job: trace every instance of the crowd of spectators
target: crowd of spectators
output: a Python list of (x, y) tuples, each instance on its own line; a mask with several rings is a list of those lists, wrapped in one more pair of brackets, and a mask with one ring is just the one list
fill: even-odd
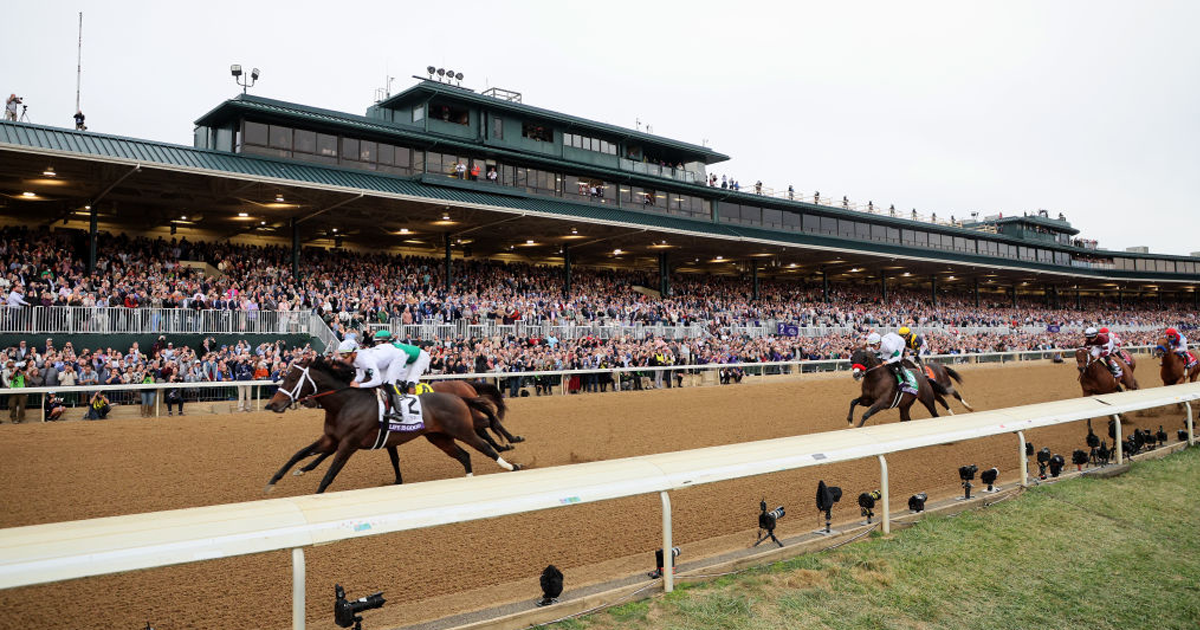
[[(844, 358), (868, 331), (909, 325), (941, 327), (930, 339), (935, 351), (947, 353), (1075, 347), (1080, 341), (1069, 333), (1019, 331), (1090, 325), (1196, 328), (1196, 315), (1182, 305), (1128, 304), (1124, 308), (1090, 299), (1075, 310), (1073, 296), (1061, 296), (1057, 309), (1023, 295), (1015, 305), (1006, 293), (985, 291), (979, 308), (967, 287), (946, 283), (933, 301), (929, 290), (895, 285), (882, 300), (877, 283), (836, 282), (830, 286), (828, 301), (821, 283), (802, 279), (763, 279), (758, 300), (752, 300), (750, 283), (741, 275), (672, 274), (670, 296), (653, 298), (640, 288), (658, 285), (656, 272), (575, 267), (570, 296), (563, 296), (561, 267), (478, 259), (454, 259), (450, 289), (445, 288), (443, 261), (433, 258), (310, 248), (304, 251), (300, 276), (292, 275), (290, 248), (104, 235), (100, 236), (96, 272), (88, 274), (79, 250), (84, 241), (74, 232), (5, 228), (0, 231), (0, 287), (7, 301), (6, 314), (37, 306), (209, 309), (243, 311), (315, 312), (326, 320), (338, 338), (368, 329), (368, 324), (510, 323), (701, 326), (701, 338), (675, 341), (626, 337), (563, 339), (547, 336), (438, 339), (431, 347), (433, 372), (466, 373), (829, 359)], [(278, 376), (296, 352), (277, 345), (179, 348), (162, 339), (150, 349), (75, 349), (70, 346), (13, 347), (3, 355), (3, 387), (251, 380)], [(766, 326), (777, 321), (805, 328), (836, 327), (839, 331), (815, 337), (751, 336), (740, 333), (744, 326)], [(604, 376), (581, 379), (577, 386), (584, 390), (608, 388)], [(10, 395), (8, 407), (14, 420), (23, 414), (24, 401)], [(183, 261), (205, 261), (219, 272), (211, 276)], [(155, 405), (155, 391), (136, 395), (144, 410)], [(1147, 333), (1125, 335), (1128, 344), (1150, 341)], [(251, 405), (239, 387), (239, 409)], [(182, 412), (183, 398), (166, 400)], [(538, 391), (549, 390), (547, 383), (533, 382)], [(736, 381), (736, 369), (725, 375)]]

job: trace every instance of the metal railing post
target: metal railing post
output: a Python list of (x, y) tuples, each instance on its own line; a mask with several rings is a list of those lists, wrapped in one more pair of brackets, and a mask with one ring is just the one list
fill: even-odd
[(292, 577), (293, 581), (292, 588), (293, 603), (292, 612), (292, 624), (293, 630), (305, 630), (305, 560), (303, 548), (297, 547), (292, 549)]
[(1114, 414), (1112, 417), (1115, 423), (1115, 435), (1114, 439), (1116, 452), (1116, 462), (1118, 466), (1123, 463), (1123, 447), (1121, 442), (1122, 436), (1121, 420), (1119, 414)]
[(1016, 434), (1019, 440), (1019, 453), (1020, 463), (1019, 467), (1021, 475), (1021, 488), (1028, 488), (1028, 460), (1025, 451), (1025, 440), (1023, 431), (1018, 431)]
[(889, 501), (890, 497), (889, 486), (888, 468), (886, 460), (883, 455), (879, 455), (880, 469), (881, 500), (883, 505), (882, 530), (885, 535), (890, 533), (891, 529), (890, 518), (890, 508)]
[(1190, 402), (1185, 402), (1186, 416), (1186, 422), (1188, 437), (1188, 443), (1189, 447), (1195, 445), (1193, 410)]
[(672, 592), (674, 588), (674, 560), (672, 552), (673, 544), (672, 519), (670, 498), (667, 491), (661, 491), (660, 495), (663, 511), (663, 541), (662, 545), (663, 559), (663, 581), (664, 592)]

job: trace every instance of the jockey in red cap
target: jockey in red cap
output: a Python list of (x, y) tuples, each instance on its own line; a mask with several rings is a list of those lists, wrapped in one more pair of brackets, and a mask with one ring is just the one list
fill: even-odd
[(1106, 334), (1102, 333), (1094, 327), (1090, 327), (1085, 330), (1085, 345), (1093, 358), (1103, 359), (1104, 363), (1113, 374), (1115, 378), (1120, 379), (1123, 374), (1121, 367), (1110, 358), (1116, 348), (1111, 338)]
[(1102, 327), (1098, 330), (1100, 334), (1107, 335), (1112, 342), (1116, 353), (1128, 364), (1131, 364), (1131, 358), (1126, 351), (1122, 348), (1123, 342), (1116, 332), (1112, 332), (1106, 327)]
[(1190, 366), (1192, 359), (1188, 351), (1188, 343), (1186, 337), (1180, 333), (1174, 328), (1168, 328), (1165, 332), (1165, 336), (1167, 340), (1168, 348), (1181, 356), (1184, 360), (1185, 364)]

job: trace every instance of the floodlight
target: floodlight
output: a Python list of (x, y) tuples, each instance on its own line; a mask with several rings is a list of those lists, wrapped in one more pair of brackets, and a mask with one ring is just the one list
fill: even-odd
[(785, 516), (785, 507), (781, 505), (770, 511), (767, 510), (767, 504), (764, 498), (760, 503), (760, 514), (758, 517), (759, 535), (757, 541), (751, 546), (756, 546), (769, 538), (782, 548), (783, 543), (776, 538), (774, 531), (777, 525), (777, 521)]
[[(663, 551), (661, 548), (656, 550), (655, 554), (656, 560), (656, 570), (647, 574), (652, 579), (656, 579), (663, 576), (665, 567), (664, 560)], [(671, 566), (672, 572), (674, 572), (675, 562), (675, 558), (679, 556), (681, 552), (680, 547), (676, 546), (671, 548)]]
[(1065, 459), (1060, 455), (1056, 454), (1049, 460), (1049, 465), (1050, 473), (1053, 478), (1058, 478), (1065, 464)]
[(460, 81), (464, 78), (464, 75), (460, 72), (458, 73), (456, 73), (455, 78)]
[(928, 498), (927, 494), (922, 492), (923, 493), (918, 493), (911, 496), (908, 501), (908, 507), (910, 511), (916, 513), (923, 512), (925, 509), (925, 504)]
[(443, 77), (446, 73), (445, 69), (441, 68), (438, 68), (436, 72), (439, 77)]
[(454, 79), (455, 74), (453, 70), (447, 69), (446, 71), (446, 75), (448, 79)]
[(998, 477), (998, 468), (993, 467), (980, 473), (980, 480), (987, 485), (986, 489), (983, 491), (991, 493), (997, 492), (999, 491), (993, 487)]
[(1082, 471), (1082, 466), (1085, 465), (1089, 462), (1089, 454), (1080, 449), (1076, 449), (1072, 455), (1072, 463), (1077, 466), (1077, 471)]
[(235, 77), (240, 77), (242, 74), (242, 68), (240, 64), (234, 64), (230, 66), (231, 75)]
[(551, 564), (546, 567), (542, 573), (540, 579), (540, 584), (542, 591), (544, 597), (535, 604), (538, 606), (545, 606), (556, 603), (563, 590), (563, 574), (558, 568)]
[(256, 81), (259, 78), (260, 74), (260, 70), (257, 68), (253, 68), (251, 72), (251, 79)]
[(428, 74), (432, 75), (436, 72), (436, 68), (433, 66), (427, 66), (427, 70), (426, 68)]

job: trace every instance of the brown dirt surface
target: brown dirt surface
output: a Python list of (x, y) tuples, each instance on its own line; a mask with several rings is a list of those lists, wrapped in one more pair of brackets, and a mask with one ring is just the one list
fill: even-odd
[[(308, 627), (331, 628), (332, 585), (339, 581), (354, 598), (381, 589), (389, 601), (384, 609), (367, 614), (370, 628), (404, 625), (537, 597), (539, 572), (550, 562), (565, 570), (567, 590), (648, 571), (662, 534), (659, 498), (644, 496), (417, 531), (371, 537), (306, 549)], [(295, 451), (320, 435), (322, 412), (302, 409), (284, 414), (258, 413), (0, 426), (0, 527), (7, 527), (256, 500), (269, 476)], [(510, 402), (509, 429), (529, 439), (504, 457), (524, 465), (546, 467), (843, 429), (849, 400), (858, 395), (858, 386), (846, 373), (760, 380), (735, 386), (517, 399)], [(158, 630), (189, 628), (287, 628), (290, 623), (290, 553), (279, 552), (0, 591), (0, 628), (137, 629), (149, 621)], [(777, 531), (782, 537), (798, 535), (819, 525), (811, 497), (818, 478), (843, 487), (846, 494), (834, 517), (857, 521), (857, 493), (878, 488), (878, 463), (873, 459), (696, 487), (672, 493), (675, 539), (690, 560), (746, 547), (753, 542), (759, 498), (789, 508)], [(889, 455), (893, 514), (903, 510), (908, 496), (921, 490), (941, 498), (959, 493), (958, 465), (999, 466), (1002, 484), (1019, 478), (1017, 440), (1009, 435)], [(960, 366), (967, 400), (980, 409), (992, 409), (1080, 396), (1074, 366), (1038, 363), (1003, 366)], [(401, 448), (402, 469), (407, 483), (462, 475), (461, 466), (422, 440)], [(361, 451), (350, 460), (330, 491), (387, 485), (392, 478), (386, 454)], [(1075, 423), (1031, 432), (1026, 438), (1065, 456), (1084, 446), (1085, 426)], [(1167, 409), (1132, 419), (1131, 425), (1174, 432), (1182, 426), (1182, 410)], [(314, 492), (324, 468), (302, 477), (285, 476), (273, 497)], [(495, 474), (500, 469), (472, 450), (476, 474)], [(896, 411), (876, 415), (870, 423), (898, 421)], [(1097, 434), (1108, 439), (1104, 420), (1095, 423)], [(918, 404), (913, 418), (928, 417)], [(1142, 374), (1145, 387), (1157, 376)]]

